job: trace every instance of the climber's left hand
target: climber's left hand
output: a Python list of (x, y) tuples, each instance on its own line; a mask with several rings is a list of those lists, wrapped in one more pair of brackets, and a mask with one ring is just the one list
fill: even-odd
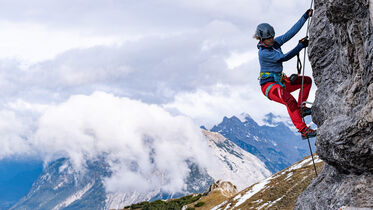
[(309, 17), (312, 17), (313, 13), (313, 9), (309, 9), (305, 12), (307, 13)]

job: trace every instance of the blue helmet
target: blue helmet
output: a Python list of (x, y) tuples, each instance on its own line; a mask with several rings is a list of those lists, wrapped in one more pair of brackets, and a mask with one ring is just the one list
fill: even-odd
[(256, 36), (260, 38), (261, 39), (265, 39), (270, 38), (275, 36), (275, 32), (273, 27), (270, 24), (266, 23), (262, 23), (258, 25), (256, 29)]

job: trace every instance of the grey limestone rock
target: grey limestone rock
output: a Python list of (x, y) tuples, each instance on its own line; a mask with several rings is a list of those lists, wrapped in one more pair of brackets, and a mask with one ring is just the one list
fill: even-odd
[(308, 52), (313, 71), (313, 76), (317, 87), (316, 98), (313, 107), (313, 120), (318, 126), (318, 134), (316, 142), (317, 154), (327, 163), (322, 173), (298, 199), (296, 209), (335, 209), (350, 205), (355, 208), (373, 208), (373, 76), (372, 72), (373, 58), (373, 0), (315, 0), (315, 10), (310, 27), (310, 44)]
[(343, 207), (351, 207), (352, 209), (363, 208), (369, 209), (373, 207), (373, 202), (372, 198), (373, 192), (372, 183), (372, 176), (369, 174), (363, 174), (357, 175), (352, 173), (348, 174), (340, 173), (335, 167), (326, 164), (322, 172), (303, 193), (299, 198), (295, 209), (303, 209), (308, 210), (315, 209), (319, 210), (330, 209), (339, 209)]

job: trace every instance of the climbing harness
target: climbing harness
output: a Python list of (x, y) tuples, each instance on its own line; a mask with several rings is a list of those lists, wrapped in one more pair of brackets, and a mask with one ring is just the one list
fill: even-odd
[(275, 84), (279, 84), (280, 86), (285, 88), (285, 83), (284, 85), (285, 80), (288, 80), (287, 76), (283, 73), (264, 72), (261, 72), (259, 77), (257, 78), (260, 79), (266, 79), (272, 77), (274, 78), (274, 82), (276, 83), (273, 83), (266, 88), (265, 93), (266, 97), (271, 100), (272, 100), (268, 95), (271, 89)]
[[(301, 91), (301, 107), (307, 103), (309, 103), (310, 102), (305, 102), (305, 103), (302, 101), (303, 97), (303, 92), (304, 80), (305, 68), (305, 64), (304, 66), (306, 59), (306, 48), (304, 48), (303, 68), (302, 76)], [(317, 170), (316, 167), (314, 160), (313, 154), (309, 138), (307, 137), (309, 147), (311, 155), (314, 168), (316, 176), (318, 176)], [(311, 16), (308, 20), (306, 35), (307, 38), (309, 34), (310, 19), (312, 18)], [(300, 73), (299, 71), (301, 67), (300, 68), (299, 67), (299, 63), (301, 65), (299, 57), (299, 53), (298, 56), (298, 60), (297, 65), (298, 73)], [(311, 0), (311, 4), (310, 9), (312, 9), (314, 1), (315, 0)], [(304, 121), (304, 117), (302, 117), (303, 123)]]
[(260, 77), (259, 75), (258, 79), (266, 79), (272, 77), (274, 78), (275, 83), (280, 85), (281, 87), (285, 87), (284, 82), (285, 79), (287, 78), (285, 74), (283, 73), (264, 72), (260, 72)]

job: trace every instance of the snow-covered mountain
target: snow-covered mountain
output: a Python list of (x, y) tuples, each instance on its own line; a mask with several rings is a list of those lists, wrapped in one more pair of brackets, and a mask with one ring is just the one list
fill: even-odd
[(194, 193), (200, 193), (207, 190), (214, 180), (223, 179), (228, 179), (238, 186), (238, 189), (242, 189), (253, 183), (266, 178), (271, 174), (263, 162), (251, 154), (245, 151), (237, 146), (229, 140), (217, 133), (206, 131), (202, 131), (207, 138), (206, 139), (217, 158), (217, 166), (205, 169), (202, 169), (191, 160), (186, 160), (190, 171), (188, 176), (185, 180), (185, 188), (183, 192), (174, 193), (164, 192), (157, 190), (145, 193), (138, 192), (124, 193), (106, 193), (103, 180), (107, 177), (111, 176), (111, 171), (104, 159), (87, 162), (85, 173), (72, 170), (72, 166), (69, 160), (65, 158), (59, 159), (51, 163), (45, 168), (43, 173), (33, 185), (28, 195), (23, 198), (15, 205), (10, 209), (96, 209), (123, 208), (124, 206), (143, 201), (149, 201), (159, 199), (168, 199)]
[(266, 167), (264, 163), (255, 156), (239, 147), (231, 141), (220, 134), (219, 133), (206, 131), (204, 129), (203, 133), (208, 137), (209, 141), (209, 146), (213, 148), (215, 155), (219, 158), (221, 166), (219, 171), (213, 171), (208, 169), (208, 173), (216, 180), (222, 180), (229, 181), (235, 185), (236, 185), (238, 190), (241, 190), (250, 185), (271, 175), (271, 173)]
[(62, 158), (53, 162), (46, 167), (43, 173), (33, 185), (27, 196), (22, 199), (15, 205), (11, 209), (66, 209), (97, 209), (122, 208), (126, 205), (144, 200), (167, 199), (197, 192), (201, 192), (207, 189), (214, 180), (206, 172), (205, 170), (201, 169), (192, 162), (188, 162), (190, 173), (186, 180), (186, 188), (183, 193), (173, 194), (163, 192), (159, 190), (145, 193), (134, 192), (130, 193), (106, 193), (103, 180), (107, 177), (111, 175), (110, 169), (104, 160), (98, 161), (87, 162), (87, 166), (84, 173), (72, 171), (71, 163), (68, 159)]
[(65, 158), (61, 158), (49, 164), (38, 179), (33, 185), (29, 193), (11, 208), (10, 209), (79, 209), (96, 209), (94, 208), (104, 209), (105, 194), (104, 187), (102, 183), (102, 178), (110, 174), (105, 163), (101, 161), (97, 161), (87, 162), (87, 169), (84, 175), (73, 171), (69, 160)]
[(276, 121), (276, 117), (272, 114), (268, 114), (265, 120), (268, 125), (258, 125), (247, 113), (243, 117), (239, 117), (233, 116), (229, 118), (225, 116), (221, 123), (213, 127), (211, 131), (220, 133), (221, 134), (232, 141), (240, 147), (254, 155), (264, 162), (268, 169), (273, 173), (281, 170), (291, 165), (305, 156), (309, 155), (309, 151), (307, 141), (302, 140), (299, 134), (297, 136), (284, 122)]

